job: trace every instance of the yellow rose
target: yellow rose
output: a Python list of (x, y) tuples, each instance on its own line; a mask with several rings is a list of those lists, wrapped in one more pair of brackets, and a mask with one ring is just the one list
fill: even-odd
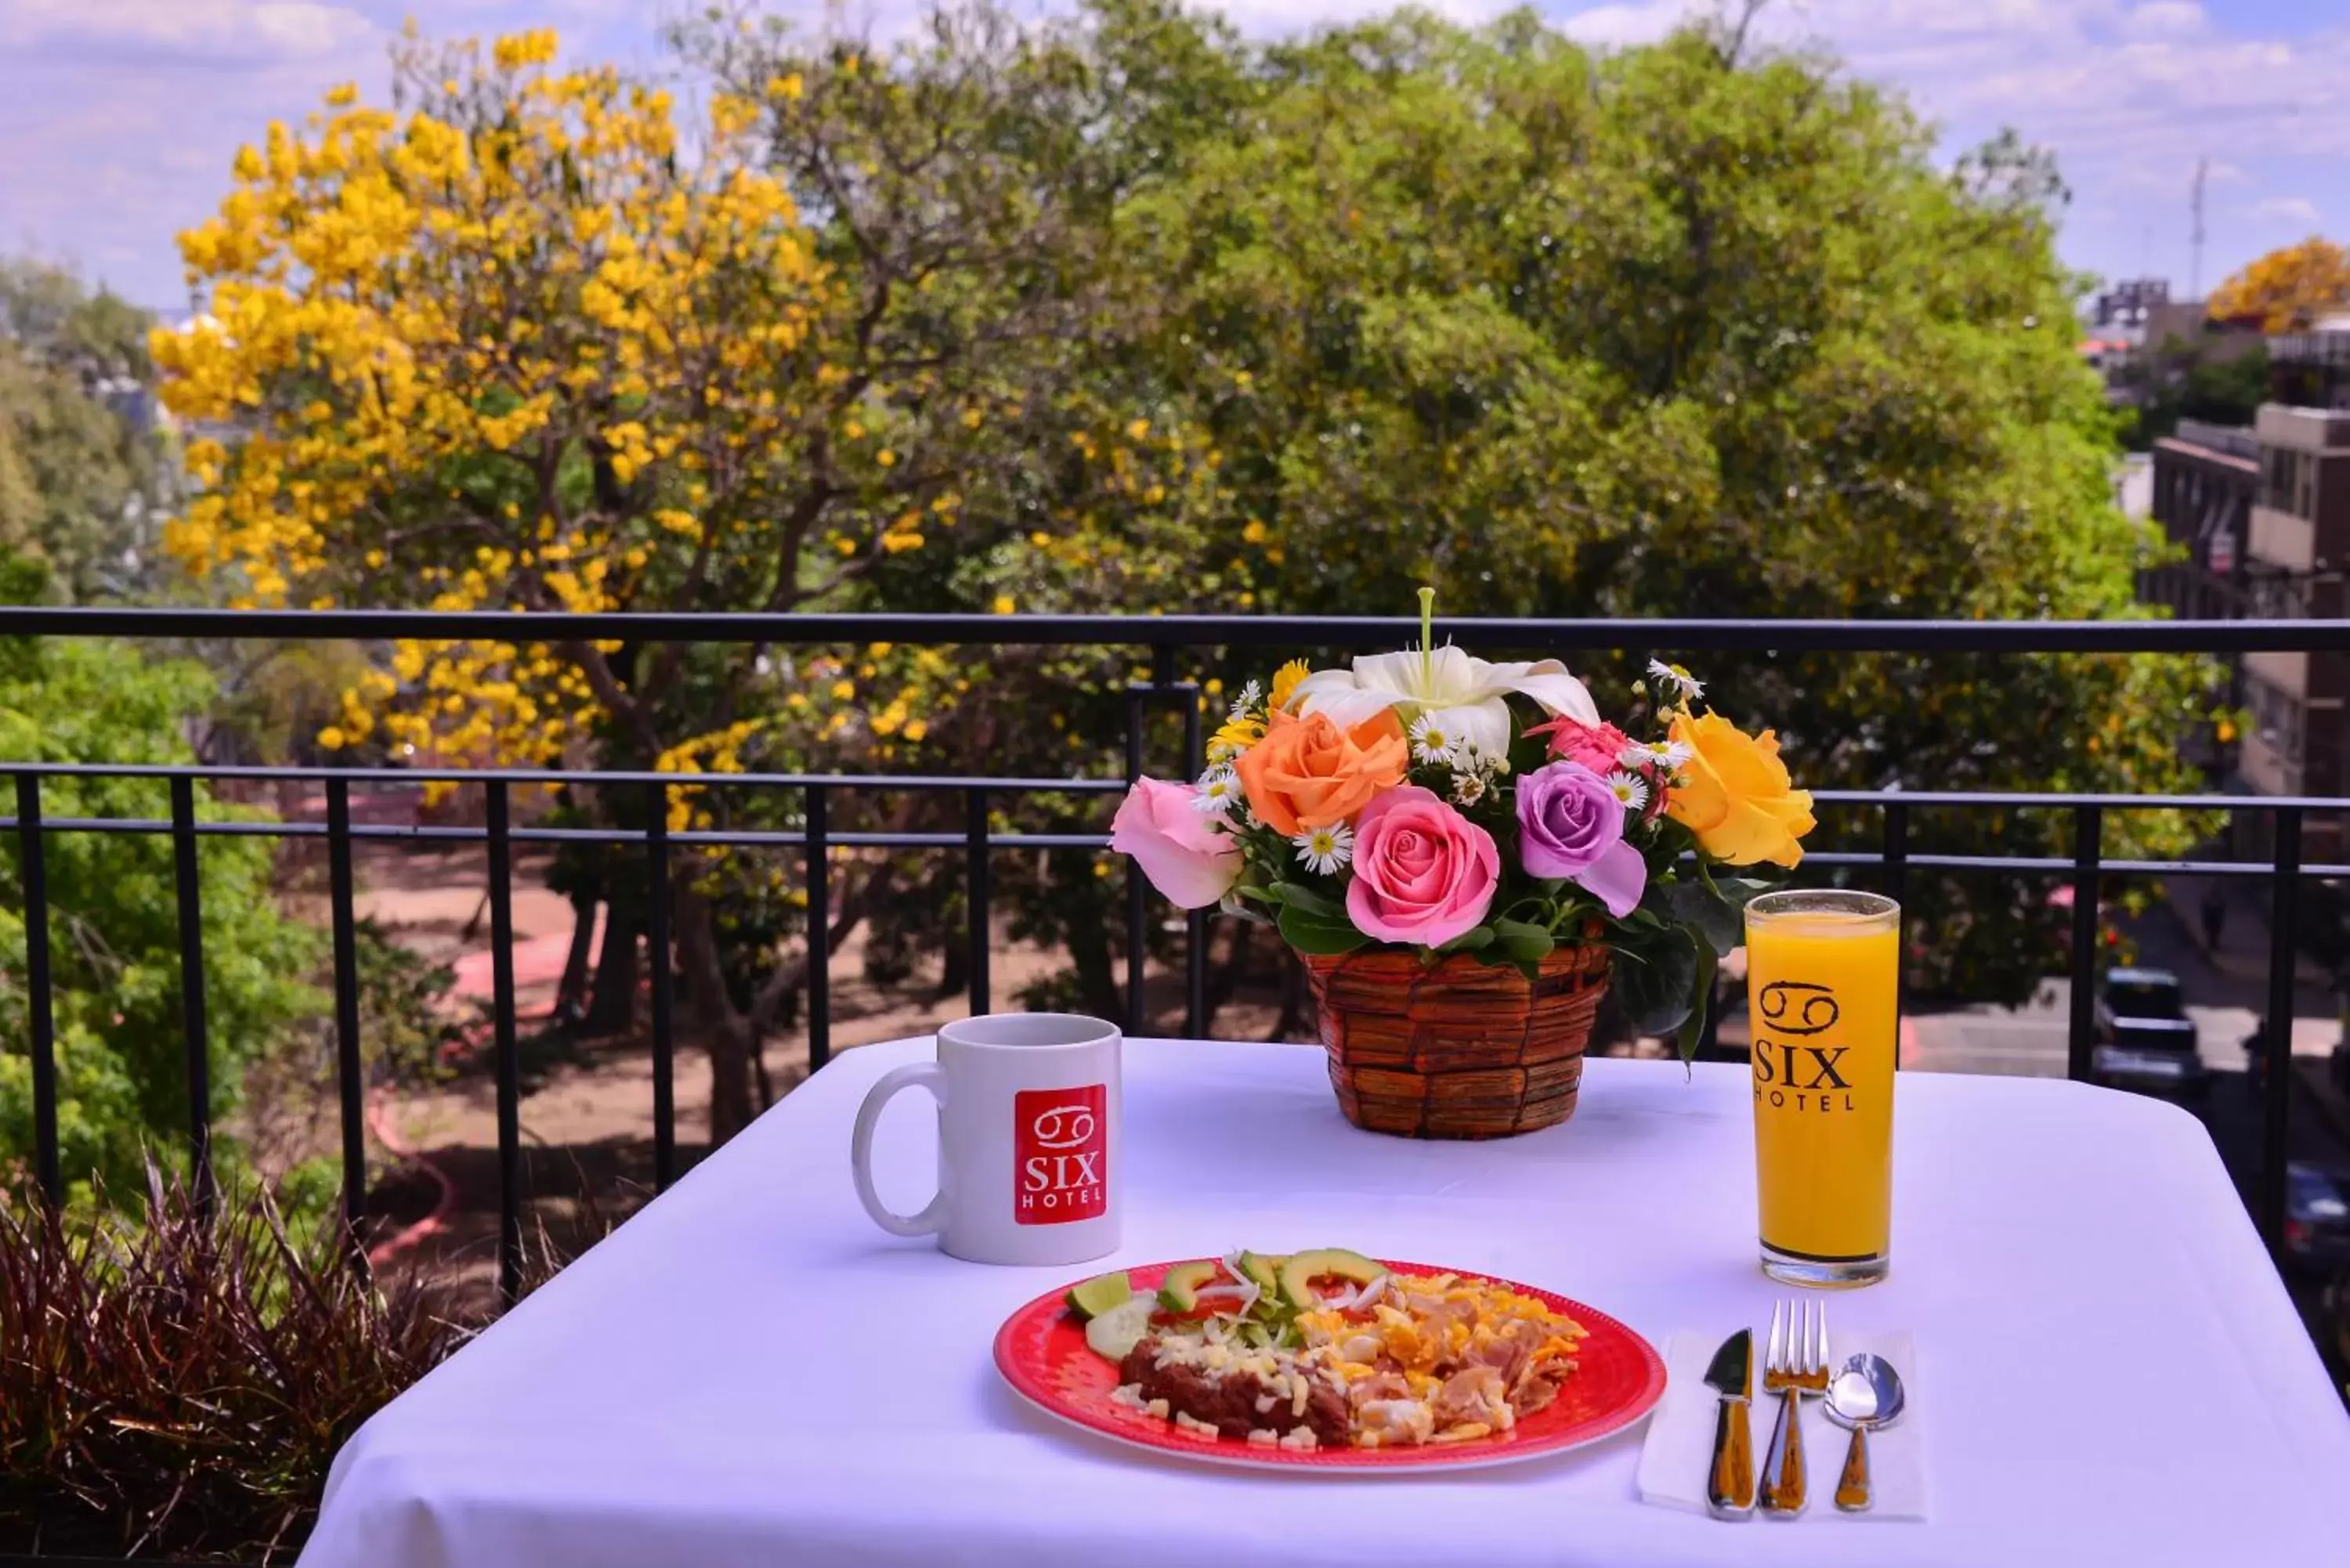
[(1799, 840), (1815, 826), (1809, 792), (1793, 789), (1773, 731), (1750, 737), (1717, 713), (1693, 719), (1684, 711), (1671, 722), (1669, 738), (1689, 747), (1692, 754), (1681, 770), (1681, 783), (1670, 792), (1667, 814), (1692, 830), (1704, 852), (1732, 866), (1768, 861), (1792, 869), (1803, 857)]

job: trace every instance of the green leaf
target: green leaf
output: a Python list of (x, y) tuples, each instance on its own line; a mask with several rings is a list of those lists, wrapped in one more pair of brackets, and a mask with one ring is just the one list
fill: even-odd
[(1318, 955), (1336, 955), (1349, 952), (1368, 944), (1370, 939), (1341, 916), (1334, 919), (1318, 915), (1292, 903), (1284, 903), (1277, 923), (1284, 940), (1299, 952)]
[(1742, 943), (1743, 931), (1742, 910), (1719, 898), (1704, 881), (1675, 882), (1664, 885), (1660, 897), (1671, 919), (1698, 931), (1714, 954), (1726, 954)]
[(1509, 961), (1522, 965), (1535, 964), (1554, 950), (1555, 943), (1548, 930), (1541, 927), (1513, 919), (1500, 919), (1491, 922), (1499, 952)]
[(1273, 884), (1271, 893), (1287, 907), (1329, 919), (1345, 920), (1344, 908), (1339, 902), (1311, 886), (1293, 881), (1280, 881)]
[(1440, 953), (1451, 953), (1482, 950), (1495, 940), (1495, 932), (1491, 927), (1480, 924), (1442, 944), (1434, 950)]
[(1679, 1058), (1685, 1065), (1693, 1061), (1712, 998), (1719, 961), (1715, 952), (1700, 945), (1696, 950), (1697, 965), (1692, 989), (1692, 1005), (1679, 1032), (1677, 1042)]
[(1632, 962), (1625, 950), (1617, 950), (1611, 966), (1614, 987), (1630, 1026), (1639, 1033), (1659, 1035), (1670, 1033), (1688, 1017), (1695, 992), (1699, 958), (1699, 944), (1686, 929), (1674, 927), (1644, 942), (1642, 950)]

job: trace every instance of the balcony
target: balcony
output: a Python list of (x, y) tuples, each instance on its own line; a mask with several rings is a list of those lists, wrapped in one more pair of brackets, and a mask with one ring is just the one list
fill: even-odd
[[(1043, 830), (1023, 823), (1025, 804), (1047, 796), (1107, 806), (1146, 766), (1197, 771), (1201, 760), (1202, 673), (1230, 649), (1309, 649), (1324, 653), (1401, 646), (1418, 626), (1388, 618), (549, 615), (2, 608), (0, 637), (235, 637), (286, 642), (390, 639), (757, 642), (780, 650), (851, 644), (1128, 649), (1149, 672), (1124, 691), (1124, 776), (1018, 777), (971, 773), (708, 774), (694, 785), (790, 801), (795, 819), (784, 828), (674, 827), (662, 805), (679, 774), (416, 766), (287, 768), (10, 760), (14, 808), (0, 823), (21, 869), (14, 907), (27, 934), (23, 989), (32, 1101), (32, 1176), (49, 1202), (63, 1203), (71, 1175), (61, 1159), (53, 974), (58, 946), (78, 938), (53, 917), (49, 852), (65, 836), (161, 836), (173, 846), (182, 1037), (190, 1118), (181, 1158), (198, 1195), (215, 1192), (207, 1072), (205, 911), (197, 867), (206, 844), (253, 836), (322, 850), (328, 870), (321, 916), (332, 937), (334, 1078), (344, 1221), (355, 1237), (368, 1225), (369, 1107), (364, 1099), (355, 853), (380, 845), (478, 847), (486, 869), (488, 1096), (494, 1109), (495, 1290), (508, 1303), (526, 1289), (531, 1175), (521, 1116), (526, 1085), (515, 930), (518, 855), (592, 844), (632, 857), (650, 892), (643, 1052), (650, 1091), (650, 1188), (667, 1188), (690, 1162), (679, 1128), (681, 1015), (673, 896), (686, 859), (710, 848), (764, 851), (796, 869), (810, 929), (828, 930), (842, 893), (832, 874), (847, 856), (944, 857), (961, 868), (961, 987), (972, 1012), (1005, 1008), (1002, 940), (990, 912), (998, 877), (1014, 857), (1106, 851), (1104, 830)], [(2086, 1081), (2097, 1039), (2094, 995), (2116, 895), (2154, 878), (2190, 888), (2215, 877), (2258, 889), (2266, 921), (2266, 1014), (2293, 1018), (2307, 894), (2350, 870), (2303, 852), (2324, 842), (2350, 799), (2302, 796), (2280, 763), (2272, 797), (1944, 791), (1928, 778), (1817, 793), (1826, 846), (1806, 857), (1805, 875), (1907, 896), (1920, 878), (1961, 876), (2012, 884), (2019, 905), (2064, 904), (2063, 1049), (2051, 1069)], [(1472, 649), (1596, 649), (1710, 656), (1718, 666), (1796, 655), (2223, 653), (2304, 666), (2312, 652), (2350, 652), (2350, 624), (2291, 619), (2213, 622), (1444, 621), (1435, 630)], [(1220, 922), (1205, 910), (1175, 919), (1129, 870), (1121, 887), (1125, 1025), (1131, 1033), (1214, 1034), (1210, 950)], [(2281, 1257), (2288, 1242), (2286, 1133), (2296, 1082), (2289, 1032), (2272, 1030), (2264, 1044), (2250, 1204), (2262, 1239)], [(2265, 858), (2124, 858), (2106, 853), (2105, 828), (2131, 813), (2223, 812), (2259, 819)], [(2069, 854), (2018, 857), (1949, 848), (1937, 825), (2020, 813), (2052, 814), (2068, 825)], [(208, 820), (195, 809), (197, 785), (288, 784), (324, 797), (317, 820)], [(590, 787), (647, 804), (636, 827), (551, 826), (521, 811), (525, 798), (553, 786)], [(820, 1069), (838, 1047), (837, 954), (818, 941), (797, 976), (808, 1066)], [(363, 807), (373, 794), (452, 782), (479, 793), (478, 821), (387, 823)], [(97, 778), (140, 780), (170, 802), (164, 814), (57, 816), (47, 805), (64, 785)], [(837, 826), (853, 803), (914, 796), (940, 805), (943, 820), (908, 830)]]
[(2312, 452), (2350, 450), (2350, 412), (2267, 402), (2259, 409), (2253, 431), (2262, 446), (2283, 446)]
[(2256, 504), (2252, 507), (2248, 552), (2251, 560), (2262, 566), (2294, 574), (2307, 574), (2317, 567), (2315, 527), (2311, 521), (2271, 505)]

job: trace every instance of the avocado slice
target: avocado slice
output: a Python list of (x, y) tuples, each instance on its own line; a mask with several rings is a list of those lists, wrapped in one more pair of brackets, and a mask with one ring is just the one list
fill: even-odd
[(1124, 1303), (1133, 1293), (1127, 1273), (1121, 1271), (1088, 1279), (1073, 1287), (1065, 1298), (1069, 1310), (1082, 1321), (1089, 1321)]
[(1279, 1269), (1288, 1260), (1283, 1256), (1268, 1256), (1243, 1251), (1236, 1259), (1241, 1270), (1268, 1295), (1277, 1295), (1281, 1289)]
[(1164, 1278), (1158, 1296), (1159, 1305), (1171, 1313), (1189, 1314), (1198, 1310), (1197, 1291), (1214, 1282), (1222, 1273), (1221, 1266), (1213, 1261), (1201, 1261), (1179, 1264), (1169, 1270)]
[(1297, 1253), (1289, 1258), (1280, 1269), (1281, 1293), (1293, 1306), (1308, 1310), (1320, 1304), (1320, 1299), (1313, 1288), (1315, 1279), (1333, 1276), (1365, 1284), (1387, 1272), (1381, 1265), (1359, 1253), (1347, 1249), (1324, 1249)]

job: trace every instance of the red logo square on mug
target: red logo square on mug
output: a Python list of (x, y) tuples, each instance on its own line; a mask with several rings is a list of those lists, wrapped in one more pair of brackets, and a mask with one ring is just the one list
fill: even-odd
[(1018, 1091), (1014, 1096), (1014, 1219), (1021, 1225), (1057, 1224), (1091, 1219), (1107, 1212), (1107, 1137), (1105, 1085), (1097, 1084), (1073, 1088)]

